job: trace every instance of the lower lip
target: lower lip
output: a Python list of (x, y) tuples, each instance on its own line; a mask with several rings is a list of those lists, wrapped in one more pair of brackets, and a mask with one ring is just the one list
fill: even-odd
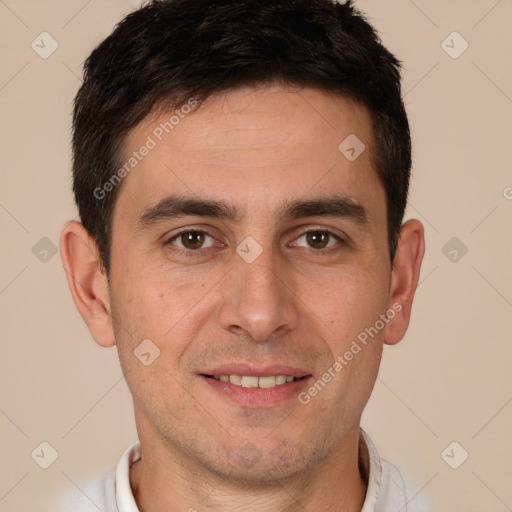
[(302, 389), (306, 387), (310, 378), (309, 376), (302, 379), (275, 386), (271, 388), (247, 388), (200, 375), (201, 379), (215, 390), (226, 397), (241, 405), (251, 407), (267, 407), (279, 404), (279, 403), (292, 398), (296, 398)]

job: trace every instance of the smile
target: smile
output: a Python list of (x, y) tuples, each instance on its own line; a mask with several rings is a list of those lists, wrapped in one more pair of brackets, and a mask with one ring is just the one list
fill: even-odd
[(292, 376), (283, 375), (269, 376), (253, 376), (230, 374), (232, 375), (214, 375), (212, 376), (208, 375), (207, 377), (213, 378), (222, 382), (228, 382), (236, 386), (240, 386), (246, 388), (271, 388), (285, 384), (288, 382), (292, 382), (297, 379)]

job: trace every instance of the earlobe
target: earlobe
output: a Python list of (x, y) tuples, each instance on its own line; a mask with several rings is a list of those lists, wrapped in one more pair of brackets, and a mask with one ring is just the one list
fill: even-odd
[(386, 344), (392, 345), (398, 343), (404, 336), (409, 324), (413, 300), (418, 283), (425, 248), (423, 224), (415, 219), (411, 219), (401, 226), (400, 238), (393, 265), (390, 290), (389, 308), (398, 312), (387, 325), (384, 340)]
[(65, 224), (61, 232), (60, 243), (60, 252), (66, 276), (73, 300), (79, 312), (86, 323), (95, 341), (101, 346), (108, 347), (115, 345), (115, 340), (110, 312), (110, 301), (107, 278), (103, 271), (96, 243), (81, 223), (76, 221), (71, 221)]

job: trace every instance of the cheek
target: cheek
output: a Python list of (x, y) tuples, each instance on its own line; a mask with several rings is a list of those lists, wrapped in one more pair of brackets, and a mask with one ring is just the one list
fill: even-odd
[[(328, 345), (330, 359), (321, 379), (326, 381), (332, 378), (331, 399), (340, 405), (338, 420), (347, 421), (356, 420), (351, 415), (358, 411), (362, 410), (370, 395), (375, 382), (382, 354), (383, 340), (385, 329), (381, 324), (380, 315), (385, 314), (387, 306), (387, 289), (383, 286), (376, 285), (374, 280), (362, 279), (360, 274), (358, 278), (351, 279), (345, 278), (339, 281), (339, 288), (329, 287), (329, 292), (318, 298), (317, 311), (325, 311), (325, 318), (329, 318), (326, 341)], [(326, 393), (325, 400), (330, 399)]]
[(329, 329), (329, 336), (332, 340), (332, 345), (340, 350), (357, 337), (359, 333), (374, 325), (387, 308), (388, 294), (387, 278), (385, 274), (370, 270), (366, 267), (360, 267), (351, 271), (333, 273), (325, 278), (323, 286), (309, 287), (309, 298), (304, 300)]
[[(191, 328), (190, 319), (198, 300), (197, 291), (201, 286), (174, 286), (170, 283), (147, 275), (127, 275), (119, 289), (112, 287), (112, 313), (119, 359), (129, 387), (139, 407), (151, 409), (154, 415), (160, 409), (154, 398), (160, 396), (162, 390), (169, 390), (169, 396), (175, 397), (173, 409), (167, 413), (177, 414), (176, 404), (187, 403), (187, 398), (181, 384), (180, 364), (183, 355), (196, 335)], [(200, 321), (193, 324), (200, 325)]]
[(113, 314), (119, 326), (116, 336), (120, 350), (133, 350), (143, 339), (150, 339), (163, 351), (173, 353), (173, 358), (177, 359), (194, 337), (201, 324), (198, 314), (202, 319), (208, 308), (208, 296), (204, 297), (210, 287), (202, 280), (192, 280), (189, 273), (188, 279), (157, 270), (147, 272), (123, 272), (123, 279), (112, 280), (113, 301), (112, 299)]

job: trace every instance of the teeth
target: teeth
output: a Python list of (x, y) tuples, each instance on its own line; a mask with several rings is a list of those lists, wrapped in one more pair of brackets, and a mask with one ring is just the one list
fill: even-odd
[(258, 387), (258, 381), (259, 381), (258, 377), (254, 376), (242, 376), (241, 379), (241, 386), (245, 388), (253, 388)]
[[(283, 375), (280, 375), (275, 377), (275, 383), (276, 385), (280, 385), (286, 383), (288, 377), (287, 377)], [(292, 376), (290, 381), (294, 379), (293, 378)]]
[(272, 376), (265, 376), (259, 378), (259, 387), (262, 388), (270, 388), (275, 386), (276, 384), (276, 377)]
[(242, 377), (238, 375), (230, 375), (229, 378), (230, 383), (235, 385), (240, 386), (242, 385)]
[(279, 375), (275, 376), (264, 376), (260, 377), (252, 376), (228, 375), (217, 375), (212, 377), (223, 382), (229, 382), (234, 385), (246, 388), (270, 388), (290, 382), (296, 379), (292, 376)]

